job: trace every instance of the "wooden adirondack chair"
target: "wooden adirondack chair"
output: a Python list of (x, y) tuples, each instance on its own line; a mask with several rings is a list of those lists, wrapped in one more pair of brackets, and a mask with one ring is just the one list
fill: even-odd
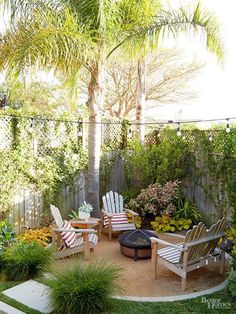
[[(107, 193), (102, 197), (103, 205), (103, 209), (101, 210), (102, 214), (103, 222), (103, 231), (108, 232), (109, 238), (110, 241), (112, 238), (112, 233), (115, 232), (125, 231), (130, 230), (134, 230), (136, 229), (135, 224), (135, 217), (139, 215), (132, 210), (126, 209), (123, 206), (123, 197), (116, 192), (111, 191)], [(132, 223), (129, 223), (128, 220), (127, 213), (130, 213), (132, 216)]]
[(73, 229), (73, 222), (77, 224), (77, 221), (64, 222), (61, 216), (59, 209), (53, 205), (50, 205), (51, 213), (54, 219), (55, 225), (56, 223), (56, 228), (53, 227), (52, 231), (52, 245), (57, 249), (54, 254), (54, 258), (58, 259), (62, 258), (83, 252), (85, 259), (89, 259), (90, 253), (90, 249), (93, 250), (97, 243), (98, 239), (94, 229)]
[[(218, 249), (216, 247), (220, 239), (224, 237), (224, 233), (227, 223), (226, 219), (222, 218), (208, 230), (204, 224), (200, 222), (197, 226), (187, 232), (183, 242), (179, 244), (174, 244), (152, 237), (150, 238), (152, 243), (152, 263), (155, 275), (155, 279), (157, 279), (157, 261), (181, 277), (182, 277), (181, 290), (185, 292), (187, 273), (204, 266), (208, 265), (208, 263), (220, 260), (220, 273), (223, 273), (225, 258), (224, 253)], [(159, 243), (168, 247), (158, 250), (158, 245)]]

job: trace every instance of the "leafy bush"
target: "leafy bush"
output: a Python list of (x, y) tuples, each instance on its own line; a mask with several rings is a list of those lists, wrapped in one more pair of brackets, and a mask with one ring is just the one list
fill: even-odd
[[(136, 216), (135, 219), (135, 224), (136, 228), (139, 228), (137, 229), (141, 228), (142, 224), (142, 220), (140, 216)], [(128, 221), (130, 224), (132, 221), (132, 219), (133, 215), (129, 213), (127, 213)]]
[(176, 203), (176, 210), (173, 214), (173, 218), (176, 219), (183, 218), (192, 220), (193, 224), (197, 224), (200, 220), (201, 216), (199, 211), (194, 205), (193, 206), (189, 200), (182, 198), (181, 193), (178, 193), (178, 197)]
[(125, 152), (125, 170), (127, 181), (128, 189), (139, 188), (146, 188), (151, 183), (157, 182), (161, 184), (185, 177), (189, 169), (189, 166), (192, 161), (189, 151), (189, 143), (182, 138), (177, 136), (176, 130), (165, 129), (158, 145), (143, 146), (139, 143), (135, 142), (131, 142)]
[(191, 219), (187, 219), (181, 218), (176, 220), (168, 216), (164, 215), (155, 218), (155, 221), (151, 222), (151, 225), (153, 229), (157, 232), (166, 232), (170, 231), (173, 232), (177, 230), (181, 231), (182, 229), (188, 230), (192, 224), (192, 220)]
[(38, 229), (34, 229), (36, 230), (31, 229), (27, 230), (24, 234), (17, 237), (18, 240), (22, 240), (26, 242), (30, 242), (35, 241), (39, 244), (46, 247), (52, 240), (52, 228), (51, 226), (49, 227), (45, 227)]
[(236, 272), (234, 269), (229, 285), (229, 289), (232, 296), (233, 297), (235, 298), (236, 296)]
[(78, 262), (74, 267), (65, 269), (54, 273), (53, 279), (49, 280), (48, 284), (51, 288), (50, 297), (54, 310), (53, 313), (88, 314), (86, 313), (93, 314), (103, 312), (108, 309), (111, 303), (111, 298), (112, 294), (120, 290), (117, 280), (119, 279), (121, 269), (116, 266), (108, 266), (103, 262), (96, 264), (90, 264), (86, 267), (82, 267)]
[(50, 249), (46, 249), (36, 242), (29, 242), (19, 241), (12, 246), (6, 249), (3, 254), (3, 265), (2, 267), (4, 275), (6, 276), (8, 280), (12, 280), (21, 281), (36, 277), (42, 273), (50, 263), (51, 257), (51, 253), (52, 253)]
[(143, 189), (136, 199), (132, 199), (128, 204), (128, 208), (138, 212), (141, 216), (145, 216), (148, 213), (155, 215), (165, 214), (170, 215), (176, 208), (174, 204), (174, 200), (177, 196), (178, 188), (180, 182), (176, 180), (172, 182), (168, 182), (163, 186), (157, 183), (150, 185), (147, 189)]
[(0, 222), (0, 252), (5, 248), (10, 246), (10, 245), (16, 241), (16, 237), (15, 230), (14, 232), (12, 225), (6, 220), (4, 220)]
[(230, 229), (226, 230), (226, 239), (223, 241), (221, 246), (224, 251), (226, 251), (226, 252), (236, 256), (236, 229), (233, 225)]

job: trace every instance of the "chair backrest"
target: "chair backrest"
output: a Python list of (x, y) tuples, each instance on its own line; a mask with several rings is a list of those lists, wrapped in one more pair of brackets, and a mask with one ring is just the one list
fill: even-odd
[(106, 212), (109, 213), (113, 214), (114, 213), (122, 213), (124, 212), (123, 203), (123, 197), (116, 192), (111, 191), (105, 194), (102, 198), (103, 203), (103, 207)]
[[(185, 237), (183, 245), (186, 244), (200, 240), (204, 240), (204, 242), (194, 245), (188, 249), (188, 262), (194, 260), (211, 253), (214, 251), (218, 243), (224, 232), (227, 222), (226, 218), (222, 218), (208, 230), (206, 226), (201, 222), (192, 229), (188, 231)], [(184, 261), (183, 260), (183, 252), (180, 257), (180, 262)], [(211, 239), (211, 237), (215, 237), (213, 236), (220, 236), (216, 239)]]
[(57, 226), (59, 229), (62, 228), (64, 223), (59, 210), (56, 206), (52, 205), (50, 205), (50, 207), (51, 213)]

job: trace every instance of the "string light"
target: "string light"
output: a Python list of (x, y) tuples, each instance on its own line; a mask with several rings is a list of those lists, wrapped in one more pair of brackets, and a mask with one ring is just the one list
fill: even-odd
[(82, 127), (82, 123), (80, 121), (79, 126), (79, 128), (78, 137), (82, 137), (83, 135)]
[(160, 128), (158, 131), (157, 137), (161, 138), (160, 137), (161, 135), (160, 132)]
[(178, 122), (177, 136), (181, 136), (181, 132), (180, 125)]
[(132, 130), (130, 128), (128, 131), (128, 138), (132, 138)]
[(229, 119), (225, 119), (227, 120), (226, 133), (230, 133), (231, 130), (230, 129)]
[(210, 132), (209, 141), (212, 141), (213, 139), (212, 134)]

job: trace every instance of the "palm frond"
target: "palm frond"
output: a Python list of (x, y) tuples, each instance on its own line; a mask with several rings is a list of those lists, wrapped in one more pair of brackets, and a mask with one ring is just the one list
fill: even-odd
[(0, 68), (8, 67), (8, 71), (12, 71), (18, 74), (28, 67), (36, 66), (43, 69), (54, 68), (55, 70), (68, 76), (74, 76), (75, 72), (78, 71), (81, 65), (94, 58), (96, 58), (97, 50), (95, 43), (96, 33), (91, 34), (91, 30), (86, 28), (86, 25), (78, 25), (78, 17), (67, 8), (65, 8), (59, 12), (52, 11), (50, 8), (43, 8), (43, 12), (37, 8), (30, 16), (20, 20), (15, 21), (2, 40), (0, 44)]
[(223, 57), (223, 46), (220, 31), (220, 26), (217, 18), (206, 10), (202, 10), (199, 3), (194, 10), (182, 8), (175, 10), (171, 9), (167, 11), (162, 9), (159, 9), (156, 15), (151, 19), (149, 19), (149, 24), (138, 26), (130, 31), (130, 32), (117, 46), (113, 48), (112, 52), (116, 50), (118, 47), (123, 46), (133, 53), (140, 53), (141, 49), (157, 49), (161, 35), (162, 37), (171, 35), (175, 37), (181, 32), (187, 32), (193, 28), (196, 32), (205, 32), (207, 40), (206, 45), (209, 51), (215, 54), (220, 62)]

